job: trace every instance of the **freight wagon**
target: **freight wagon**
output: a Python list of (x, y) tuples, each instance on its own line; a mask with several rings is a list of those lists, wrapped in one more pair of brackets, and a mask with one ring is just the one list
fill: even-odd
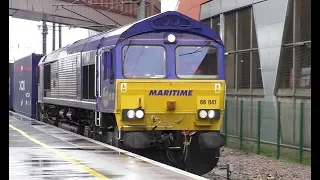
[(42, 55), (32, 53), (31, 55), (22, 58), (14, 62), (14, 71), (13, 75), (14, 77), (13, 86), (12, 90), (14, 95), (13, 100), (13, 107), (15, 111), (19, 113), (32, 118), (36, 118), (36, 106), (38, 98), (37, 66), (39, 62), (42, 57)]

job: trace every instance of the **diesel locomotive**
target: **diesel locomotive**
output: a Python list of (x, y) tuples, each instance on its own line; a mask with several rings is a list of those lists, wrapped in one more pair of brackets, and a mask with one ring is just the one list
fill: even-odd
[(220, 132), (221, 125), (224, 113), (225, 87), (225, 68), (224, 45), (218, 33), (203, 24), (180, 13), (171, 11), (158, 14), (125, 26), (102, 33), (73, 43), (44, 56), (40, 61), (38, 67), (38, 90), (37, 119), (82, 135), (122, 148), (199, 175), (207, 173), (215, 167), (219, 159), (220, 149), (224, 144), (224, 137)]

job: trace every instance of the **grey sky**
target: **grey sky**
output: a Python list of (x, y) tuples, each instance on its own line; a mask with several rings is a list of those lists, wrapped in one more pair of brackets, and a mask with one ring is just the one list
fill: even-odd
[[(42, 53), (42, 30), (38, 28), (38, 25), (42, 25), (42, 21), (33, 21), (9, 17), (9, 61), (15, 60), (28, 55), (34, 52), (40, 54)], [(82, 29), (80, 28), (70, 29), (67, 27), (62, 27), (62, 46), (66, 46), (66, 45), (83, 38), (88, 37), (88, 30)], [(47, 37), (47, 53), (52, 52), (52, 23), (46, 23), (50, 26), (49, 31)], [(58, 28), (56, 28), (56, 49), (58, 49)]]
[[(38, 25), (42, 25), (42, 21), (33, 21), (21, 19), (13, 18), (9, 16), (9, 61), (13, 61), (25, 56), (29, 55), (34, 52), (35, 53), (42, 54), (42, 30), (38, 28)], [(88, 37), (88, 30), (84, 29), (78, 28), (69, 29), (68, 27), (62, 27), (62, 47), (74, 42), (80, 39)], [(162, 0), (161, 8), (161, 12), (168, 11), (176, 10), (176, 7), (179, 0)], [(52, 52), (52, 27), (50, 22), (46, 24), (50, 26), (49, 31), (47, 37), (47, 53)], [(58, 32), (56, 27), (56, 50), (58, 47)]]

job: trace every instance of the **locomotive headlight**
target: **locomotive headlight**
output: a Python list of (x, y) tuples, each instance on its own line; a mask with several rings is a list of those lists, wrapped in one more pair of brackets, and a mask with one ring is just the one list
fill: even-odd
[(175, 35), (171, 34), (169, 34), (167, 38), (168, 42), (172, 43), (176, 41), (176, 39)]
[(135, 114), (137, 118), (141, 119), (142, 117), (143, 119), (144, 114), (145, 113), (141, 110), (137, 110)]
[(135, 111), (133, 110), (129, 110), (127, 113), (128, 118), (134, 118), (135, 116)]
[(208, 113), (208, 117), (210, 118), (214, 118), (215, 116), (215, 111), (213, 110), (209, 110)]
[(122, 120), (127, 120), (131, 121), (138, 120), (143, 120), (145, 116), (145, 110), (140, 108), (133, 109), (133, 108), (131, 109), (123, 109), (122, 112)]
[(199, 120), (219, 120), (220, 118), (220, 110), (218, 109), (199, 109), (198, 112), (198, 116)]
[(203, 119), (207, 117), (207, 112), (204, 110), (200, 110), (199, 113), (199, 117)]

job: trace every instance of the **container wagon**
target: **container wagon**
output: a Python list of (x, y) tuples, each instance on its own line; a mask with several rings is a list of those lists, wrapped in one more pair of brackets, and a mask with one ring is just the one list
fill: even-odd
[(14, 70), (13, 72), (14, 63), (9, 62), (9, 110), (13, 111), (13, 87), (14, 81), (13, 83), (14, 77), (13, 79), (13, 74)]
[(14, 95), (13, 102), (13, 107), (16, 112), (31, 118), (36, 118), (36, 106), (38, 97), (37, 66), (40, 60), (44, 56), (37, 54), (33, 53), (30, 55), (22, 58), (14, 62), (14, 84), (13, 91)]

